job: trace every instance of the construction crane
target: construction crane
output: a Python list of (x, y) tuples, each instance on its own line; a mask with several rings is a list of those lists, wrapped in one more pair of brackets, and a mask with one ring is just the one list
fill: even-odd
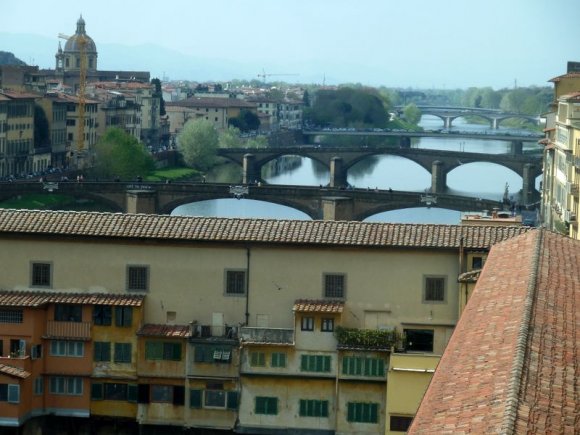
[[(77, 156), (77, 166), (82, 165), (80, 159), (83, 157), (85, 132), (85, 115), (86, 93), (87, 63), (86, 47), (88, 42), (86, 37), (81, 33), (76, 33), (79, 52), (79, 84), (77, 96), (78, 96), (78, 109), (77, 142), (76, 146)], [(71, 37), (61, 33), (57, 34), (61, 39), (69, 40)]]
[(292, 73), (276, 73), (278, 74), (272, 73), (266, 73), (263, 69), (261, 74), (257, 74), (257, 77), (261, 77), (263, 82), (266, 83), (266, 81), (267, 77), (276, 76), (296, 76), (300, 74)]

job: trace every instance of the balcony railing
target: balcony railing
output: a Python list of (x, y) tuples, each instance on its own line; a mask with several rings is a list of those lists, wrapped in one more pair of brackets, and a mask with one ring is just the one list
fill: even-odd
[(47, 338), (74, 339), (89, 340), (91, 337), (91, 322), (81, 322), (59, 321), (53, 321), (49, 320), (47, 323), (47, 327), (45, 337)]
[(240, 328), (240, 338), (243, 342), (252, 343), (275, 344), (283, 344), (290, 345), (294, 344), (294, 329), (274, 328), (244, 327)]
[(238, 326), (220, 325), (201, 325), (193, 324), (191, 330), (193, 338), (201, 338), (220, 337), (232, 339), (238, 339)]

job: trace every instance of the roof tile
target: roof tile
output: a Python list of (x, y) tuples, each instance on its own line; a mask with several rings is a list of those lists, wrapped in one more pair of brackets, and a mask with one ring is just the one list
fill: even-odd
[(141, 328), (137, 333), (137, 335), (142, 336), (152, 336), (174, 338), (186, 338), (191, 336), (191, 331), (189, 325), (178, 325), (156, 324), (144, 324)]
[(300, 299), (295, 301), (293, 309), (296, 312), (306, 312), (329, 313), (342, 313), (344, 308), (344, 302), (340, 301), (330, 300), (312, 300)]
[(29, 307), (38, 307), (52, 303), (62, 303), (88, 305), (107, 305), (130, 306), (141, 306), (145, 296), (138, 294), (121, 294), (99, 293), (73, 293), (61, 292), (29, 291), (0, 290), (0, 306)]

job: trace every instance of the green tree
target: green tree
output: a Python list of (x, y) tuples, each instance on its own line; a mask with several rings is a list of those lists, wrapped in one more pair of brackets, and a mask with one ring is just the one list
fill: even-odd
[(235, 127), (231, 126), (227, 129), (222, 131), (219, 134), (218, 146), (221, 148), (238, 148), (243, 146), (242, 142), (240, 138), (240, 130)]
[(214, 126), (210, 121), (203, 119), (189, 120), (184, 126), (177, 138), (178, 148), (181, 153), (186, 164), (189, 166), (203, 171), (208, 169), (215, 164), (216, 154), (219, 141), (218, 134)]
[(406, 106), (403, 110), (404, 117), (406, 121), (414, 125), (417, 125), (421, 119), (422, 114), (420, 109), (413, 103), (411, 103)]
[(238, 117), (229, 118), (228, 125), (236, 128), (243, 132), (246, 132), (258, 130), (260, 126), (260, 121), (257, 114), (247, 109), (242, 109)]
[(268, 147), (268, 141), (266, 137), (262, 136), (259, 136), (249, 139), (245, 142), (244, 146), (250, 148), (264, 148)]
[(94, 172), (96, 176), (107, 178), (119, 177), (125, 179), (133, 179), (139, 176), (145, 176), (154, 169), (154, 161), (147, 149), (138, 140), (121, 129), (117, 128), (109, 128), (99, 140), (95, 147), (95, 161)]

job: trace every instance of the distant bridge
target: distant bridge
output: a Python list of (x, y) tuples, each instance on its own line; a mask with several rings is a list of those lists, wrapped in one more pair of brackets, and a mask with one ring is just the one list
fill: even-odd
[[(522, 119), (538, 125), (540, 124), (540, 116), (533, 116), (517, 113), (504, 112), (496, 109), (490, 109), (466, 107), (436, 106), (416, 105), (420, 110), (422, 115), (430, 115), (438, 117), (443, 120), (444, 128), (451, 128), (453, 120), (461, 117), (472, 116), (476, 116), (485, 119), (489, 122), (492, 129), (498, 129), (501, 122), (507, 119)], [(402, 105), (395, 108), (399, 111), (403, 110)]]
[(318, 146), (295, 146), (282, 148), (252, 148), (218, 149), (218, 154), (242, 166), (242, 178), (244, 183), (250, 183), (261, 180), (261, 170), (266, 163), (285, 155), (294, 155), (307, 157), (320, 163), (330, 170), (330, 179), (329, 186), (338, 188), (347, 186), (347, 179), (348, 171), (352, 166), (368, 157), (378, 155), (393, 155), (403, 157), (413, 161), (418, 164), (430, 173), (432, 181), (430, 188), (430, 192), (438, 194), (444, 193), (447, 188), (447, 174), (461, 165), (477, 162), (485, 162), (494, 163), (505, 167), (513, 171), (522, 177), (522, 203), (527, 204), (531, 203), (539, 197), (539, 193), (535, 188), (535, 180), (542, 172), (542, 159), (540, 155), (518, 154), (489, 154), (409, 148), (381, 147), (355, 148)]
[(438, 207), (460, 211), (490, 210), (501, 205), (498, 201), (444, 194), (432, 194), (417, 192), (359, 189), (343, 189), (328, 187), (287, 186), (275, 185), (247, 185), (233, 186), (225, 184), (201, 183), (135, 183), (113, 182), (85, 182), (72, 182), (45, 183), (27, 182), (0, 183), (0, 201), (20, 195), (44, 192), (48, 194), (55, 193), (72, 196), (76, 198), (93, 199), (109, 205), (115, 211), (134, 213), (168, 214), (180, 205), (206, 200), (241, 197), (288, 206), (303, 212), (313, 219), (336, 220), (361, 220), (378, 213), (398, 209), (418, 207)]

